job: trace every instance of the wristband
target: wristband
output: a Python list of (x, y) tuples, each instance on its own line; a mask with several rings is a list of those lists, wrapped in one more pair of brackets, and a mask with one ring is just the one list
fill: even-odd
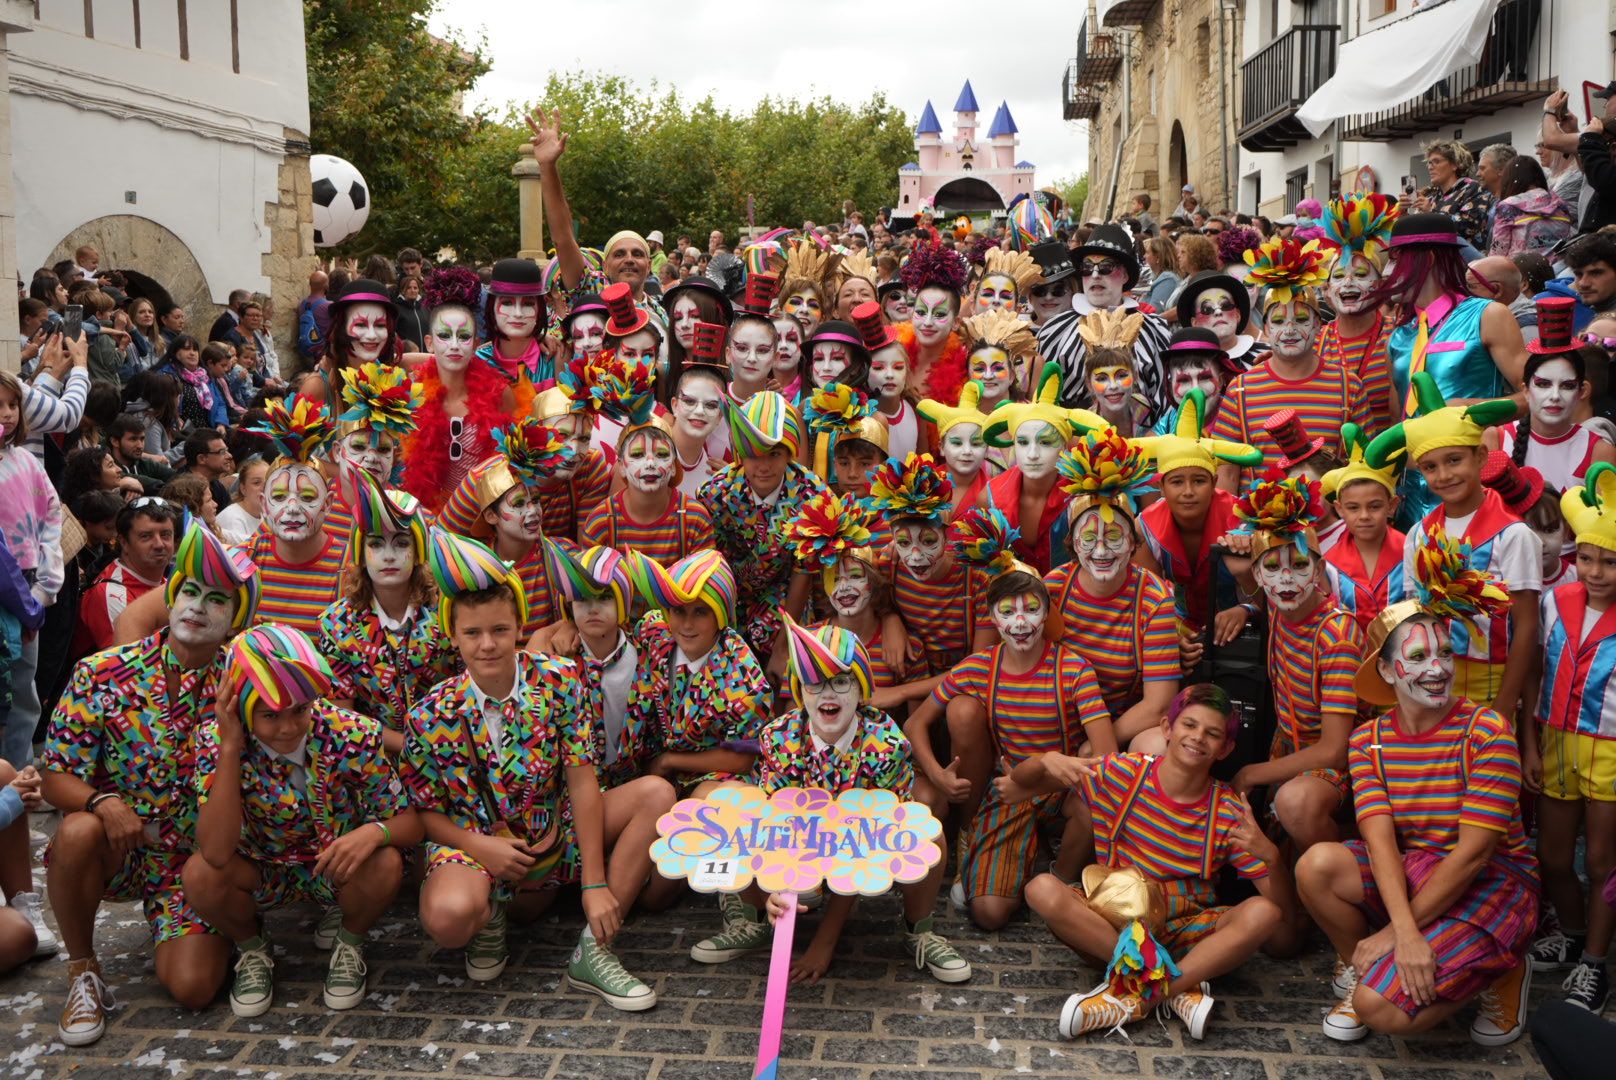
[(118, 798), (115, 793), (107, 792), (101, 792), (95, 794), (88, 798), (84, 806), (84, 811), (93, 813), (95, 809), (100, 803), (110, 799)]
[(600, 883), (581, 885), (581, 891), (588, 891), (594, 889), (607, 888), (607, 883), (601, 881)]
[(383, 822), (379, 820), (372, 820), (369, 824), (375, 825), (381, 830), (384, 837), (384, 846), (391, 846), (391, 835), (388, 826)]

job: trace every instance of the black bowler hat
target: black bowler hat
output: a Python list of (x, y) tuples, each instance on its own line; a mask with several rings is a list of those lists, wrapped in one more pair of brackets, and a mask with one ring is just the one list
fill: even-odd
[(1176, 312), (1179, 325), (1186, 327), (1192, 326), (1197, 303), (1201, 295), (1210, 289), (1222, 289), (1229, 292), (1240, 314), (1240, 328), (1244, 329), (1251, 316), (1251, 298), (1247, 287), (1238, 279), (1221, 271), (1203, 271), (1194, 275), (1185, 283), (1178, 298)]

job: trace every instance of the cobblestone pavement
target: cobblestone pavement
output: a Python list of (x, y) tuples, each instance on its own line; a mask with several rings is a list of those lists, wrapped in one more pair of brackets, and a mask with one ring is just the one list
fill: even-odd
[[(435, 952), (404, 905), (380, 924), (367, 951), (372, 992), (357, 1010), (334, 1015), (320, 1001), (325, 956), (312, 946), (313, 911), (300, 908), (273, 914), (268, 924), (277, 942), (277, 1007), (257, 1020), (236, 1020), (223, 1001), (199, 1014), (170, 1005), (155, 984), (143, 922), (134, 905), (105, 908), (98, 949), (121, 1004), (99, 1044), (72, 1052), (54, 1040), (65, 972), (61, 960), (40, 961), (0, 981), (0, 1077), (128, 1080), (217, 1074), (266, 1080), (312, 1080), (316, 1077), (519, 1076), (547, 1080), (743, 1080), (751, 1075), (767, 958), (759, 955), (711, 969), (688, 959), (688, 946), (718, 926), (712, 902), (694, 899), (668, 913), (634, 918), (617, 950), (627, 966), (655, 986), (660, 1003), (647, 1014), (624, 1014), (565, 986), (560, 974), (582, 921), (574, 902), (537, 924), (511, 930), (512, 963), (498, 982), (481, 986), (465, 980), (460, 954)], [(916, 1075), (938, 1080), (989, 1080), (1031, 1073), (1043, 1078), (1138, 1076), (1188, 1080), (1537, 1080), (1544, 1075), (1525, 1039), (1499, 1050), (1475, 1046), (1457, 1023), (1415, 1044), (1374, 1036), (1357, 1045), (1325, 1039), (1318, 1024), (1329, 1001), (1328, 968), (1323, 954), (1285, 963), (1259, 958), (1215, 986), (1218, 1002), (1204, 1042), (1188, 1041), (1179, 1021), (1148, 1019), (1121, 1037), (1067, 1043), (1056, 1038), (1056, 1020), (1065, 995), (1096, 980), (1039, 926), (1023, 921), (986, 935), (952, 914), (938, 921), (976, 968), (972, 982), (946, 987), (915, 970), (895, 933), (898, 905), (892, 897), (865, 902), (850, 922), (831, 976), (819, 986), (792, 989), (780, 1076), (789, 1080), (877, 1080)], [(812, 931), (812, 914), (799, 923), (799, 943)]]

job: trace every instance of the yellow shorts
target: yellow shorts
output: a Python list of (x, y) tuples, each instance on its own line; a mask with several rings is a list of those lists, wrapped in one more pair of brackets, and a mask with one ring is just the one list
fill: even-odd
[(1460, 695), (1478, 704), (1490, 705), (1496, 697), (1501, 687), (1505, 665), (1489, 663), (1462, 656), (1456, 660), (1456, 687)]
[(1563, 801), (1587, 800), (1602, 801), (1616, 801), (1616, 741), (1544, 726), (1539, 732), (1543, 777), (1543, 792), (1546, 797)]

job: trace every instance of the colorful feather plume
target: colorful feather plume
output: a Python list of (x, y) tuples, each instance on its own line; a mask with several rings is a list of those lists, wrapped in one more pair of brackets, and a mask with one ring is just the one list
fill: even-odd
[(650, 421), (655, 405), (655, 366), (650, 360), (630, 361), (619, 357), (615, 350), (603, 350), (584, 361), (573, 361), (579, 380), (574, 386), (574, 398), (587, 399), (589, 410), (608, 416), (626, 427), (642, 425)]
[(863, 392), (850, 385), (838, 383), (830, 383), (812, 393), (805, 410), (805, 421), (810, 431), (820, 435), (855, 437), (862, 421), (876, 414), (876, 402)]
[(1254, 555), (1268, 548), (1295, 542), (1304, 553), (1309, 553), (1308, 534), (1323, 514), (1321, 484), (1303, 475), (1288, 478), (1277, 469), (1266, 474), (1234, 503), (1234, 513), (1242, 523), (1240, 532), (1254, 535)]
[(1018, 562), (1012, 546), (1020, 536), (1019, 530), (1011, 526), (1004, 512), (994, 508), (984, 509), (974, 508), (954, 521), (950, 527), (950, 541), (954, 551), (961, 558), (995, 576), (1016, 567)]
[(804, 501), (794, 516), (781, 525), (781, 535), (801, 568), (806, 571), (816, 571), (832, 565), (844, 554), (854, 549), (867, 546), (871, 540), (870, 513), (855, 497), (822, 491)]
[(1250, 269), (1246, 277), (1247, 283), (1263, 286), (1266, 291), (1264, 303), (1286, 303), (1325, 283), (1328, 279), (1327, 254), (1316, 239), (1305, 242), (1275, 236), (1253, 251), (1247, 251), (1243, 257)]
[(923, 519), (940, 524), (951, 509), (954, 488), (946, 470), (929, 454), (911, 452), (901, 461), (895, 457), (889, 458), (870, 473), (871, 489), (865, 504), (892, 519)]
[(935, 239), (928, 242), (917, 243), (900, 270), (901, 281), (913, 292), (929, 287), (940, 287), (959, 295), (963, 294), (969, 280), (970, 266), (962, 256), (946, 248)]
[(335, 427), (329, 410), (323, 402), (317, 402), (298, 394), (289, 409), (285, 399), (271, 400), (266, 405), (267, 418), (261, 425), (248, 428), (254, 433), (266, 436), (274, 442), (281, 457), (287, 460), (306, 463), (335, 435)]
[(1180, 973), (1168, 950), (1157, 941), (1141, 921), (1135, 921), (1124, 928), (1119, 937), (1107, 974), (1111, 994), (1120, 1000), (1137, 994), (1147, 1011), (1164, 998), (1171, 983)]
[(1440, 524), (1428, 525), (1426, 541), (1415, 553), (1415, 594), (1424, 612), (1439, 618), (1472, 622), (1478, 614), (1498, 618), (1507, 614), (1511, 606), (1511, 598), (1500, 577), (1470, 566), (1471, 546), (1449, 538)]
[(462, 307), (470, 311), (479, 311), (482, 306), (482, 281), (475, 271), (462, 267), (438, 267), (428, 272), (422, 288), (422, 305), (431, 311), (448, 306)]
[(341, 396), (347, 408), (338, 419), (340, 423), (387, 433), (398, 439), (416, 429), (416, 417), (424, 403), (424, 391), (420, 384), (413, 382), (404, 368), (367, 362), (351, 372), (343, 382)]
[(493, 430), (492, 437), (500, 452), (505, 458), (512, 476), (527, 487), (539, 486), (548, 481), (559, 470), (572, 464), (576, 457), (576, 448), (564, 432), (535, 421), (529, 421)]
[(1072, 497), (1073, 516), (1096, 504), (1107, 507), (1120, 505), (1131, 514), (1140, 497), (1153, 490), (1154, 465), (1142, 448), (1133, 444), (1112, 427), (1083, 436), (1062, 454), (1057, 463), (1061, 488)]
[(1386, 194), (1352, 194), (1343, 199), (1332, 200), (1320, 223), (1324, 231), (1324, 245), (1353, 254), (1361, 254), (1379, 264), (1389, 242), (1392, 227), (1402, 212), (1398, 201)]

